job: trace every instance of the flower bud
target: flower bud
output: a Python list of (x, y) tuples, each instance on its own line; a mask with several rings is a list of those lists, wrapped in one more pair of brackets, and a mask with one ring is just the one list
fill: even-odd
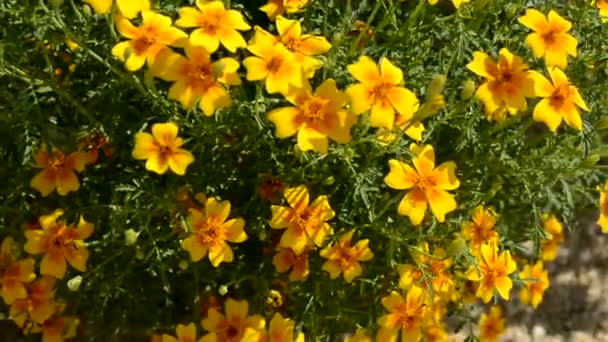
[(463, 85), (460, 96), (462, 100), (466, 100), (470, 99), (473, 95), (476, 89), (476, 85), (475, 82), (469, 79), (464, 82)]
[(597, 163), (600, 159), (600, 156), (597, 154), (591, 154), (584, 159), (581, 164), (581, 167), (586, 168), (593, 168)]
[(127, 246), (131, 246), (135, 244), (137, 240), (140, 233), (141, 232), (137, 232), (132, 229), (129, 229), (124, 232), (125, 238), (125, 243)]
[(428, 86), (426, 94), (427, 100), (429, 100), (437, 95), (439, 95), (444, 91), (446, 80), (446, 76), (441, 74), (435, 74), (429, 83)]
[(82, 276), (78, 275), (69, 280), (68, 279), (67, 286), (71, 291), (77, 291), (79, 288), (81, 284), (83, 279)]
[(608, 119), (602, 119), (595, 121), (594, 124), (593, 124), (596, 130), (601, 131), (608, 130)]
[(465, 240), (461, 237), (457, 237), (447, 246), (446, 251), (447, 255), (451, 257), (457, 257), (461, 255), (466, 251), (467, 245)]

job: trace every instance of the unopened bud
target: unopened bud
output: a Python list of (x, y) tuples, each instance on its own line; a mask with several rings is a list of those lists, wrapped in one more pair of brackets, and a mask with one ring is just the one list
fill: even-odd
[(451, 257), (457, 257), (463, 254), (465, 251), (467, 247), (466, 241), (462, 238), (460, 237), (456, 237), (448, 246), (446, 250), (447, 255)]
[(427, 99), (431, 99), (433, 97), (437, 95), (439, 95), (444, 91), (446, 80), (446, 76), (442, 74), (435, 74), (432, 79), (429, 83), (426, 96), (427, 96)]
[(601, 119), (594, 122), (594, 126), (596, 130), (601, 131), (608, 130), (608, 119)]
[(137, 232), (132, 229), (129, 229), (124, 232), (125, 238), (125, 243), (127, 246), (131, 246), (135, 244), (137, 240), (140, 233), (141, 232)]
[(189, 267), (189, 265), (188, 261), (184, 260), (180, 261), (179, 265), (178, 265), (180, 269), (185, 270)]
[(581, 166), (581, 167), (586, 168), (591, 168), (595, 166), (600, 159), (600, 156), (597, 154), (592, 154), (590, 155), (582, 161)]
[(222, 296), (226, 295), (228, 292), (228, 287), (225, 285), (221, 285), (218, 290), (218, 293)]
[(466, 80), (463, 84), (462, 90), (460, 95), (462, 100), (466, 100), (470, 99), (473, 95), (476, 89), (476, 85), (474, 81), (470, 80)]
[(81, 284), (83, 279), (82, 276), (78, 275), (69, 280), (68, 279), (67, 286), (71, 291), (77, 291), (79, 288)]

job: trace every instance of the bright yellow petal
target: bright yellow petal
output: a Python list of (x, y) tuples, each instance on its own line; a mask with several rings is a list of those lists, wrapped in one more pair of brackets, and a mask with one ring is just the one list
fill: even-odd
[(40, 267), (40, 275), (51, 275), (59, 279), (63, 278), (66, 272), (67, 268), (67, 264), (64, 256), (60, 253), (56, 253), (53, 251), (48, 252), (43, 256)]
[(267, 114), (269, 120), (275, 124), (276, 128), (275, 135), (279, 138), (284, 138), (289, 137), (295, 134), (301, 128), (302, 124), (301, 120), (297, 119), (300, 113), (299, 109), (292, 107), (284, 107), (273, 110)]
[(477, 51), (473, 55), (473, 61), (467, 64), (467, 68), (476, 74), (483, 77), (493, 79), (497, 76), (497, 70), (495, 61), (488, 55), (486, 53)]
[(546, 18), (542, 13), (537, 10), (533, 9), (527, 9), (524, 15), (518, 18), (518, 21), (523, 25), (537, 32), (547, 32), (549, 28), (549, 24)]
[(550, 101), (547, 99), (543, 99), (536, 105), (533, 112), (533, 116), (534, 120), (540, 122), (544, 122), (551, 131), (555, 132), (559, 126), (562, 120), (562, 115), (554, 110), (553, 106), (550, 105)]
[(81, 272), (86, 272), (86, 265), (89, 255), (89, 251), (84, 247), (65, 246), (64, 251), (64, 255), (69, 264), (74, 268)]
[(202, 244), (196, 235), (192, 235), (183, 240), (181, 245), (183, 249), (187, 251), (190, 255), (193, 262), (198, 262), (207, 254), (208, 246)]
[(531, 71), (530, 74), (532, 79), (534, 83), (534, 90), (535, 96), (544, 97), (549, 97), (554, 93), (555, 89), (552, 83), (544, 76), (540, 73), (536, 71)]
[(385, 84), (399, 85), (403, 80), (403, 72), (399, 68), (394, 65), (386, 58), (382, 58), (380, 62), (380, 71), (382, 82)]
[(370, 110), (372, 105), (371, 100), (373, 92), (373, 87), (367, 84), (360, 83), (360, 84), (351, 85), (347, 88), (346, 93), (349, 96), (351, 109), (353, 113), (358, 115)]
[(113, 0), (85, 0), (84, 2), (90, 5), (97, 14), (105, 14), (109, 13), (112, 6)]
[(152, 134), (155, 140), (162, 146), (169, 146), (176, 139), (178, 132), (178, 125), (172, 122), (166, 123), (157, 123), (152, 126)]
[(388, 129), (393, 129), (394, 122), (395, 116), (395, 111), (393, 107), (389, 101), (381, 100), (373, 105), (370, 116), (370, 127), (380, 127)]
[(38, 173), (31, 181), (30, 184), (31, 187), (39, 191), (43, 197), (48, 196), (56, 187), (56, 172), (51, 169), (52, 168), (47, 168)]
[(168, 158), (168, 164), (171, 170), (178, 175), (184, 175), (187, 167), (190, 164), (195, 160), (193, 156), (188, 150), (179, 149), (171, 154)]
[(556, 32), (566, 32), (570, 30), (572, 26), (572, 24), (568, 21), (562, 17), (556, 12), (554, 10), (550, 10), (548, 14), (548, 21), (549, 25), (555, 33)]
[(272, 215), (269, 223), (272, 229), (280, 229), (285, 228), (289, 225), (290, 221), (291, 213), (292, 212), (290, 208), (280, 206), (272, 205), (271, 210)]
[(233, 262), (233, 254), (232, 250), (229, 245), (223, 242), (219, 245), (214, 245), (210, 246), (208, 253), (209, 260), (214, 267), (218, 267), (220, 263), (225, 262)]
[(312, 150), (324, 154), (328, 153), (328, 137), (324, 134), (314, 129), (304, 127), (298, 131), (297, 140), (298, 147), (303, 151), (307, 151)]
[(566, 68), (568, 63), (567, 52), (562, 49), (558, 47), (549, 47), (545, 54), (545, 62), (547, 66), (556, 66), (562, 69)]
[(244, 65), (247, 71), (246, 78), (250, 81), (263, 80), (268, 76), (269, 70), (267, 69), (267, 65), (265, 60), (261, 58), (257, 57), (248, 57), (244, 59), (242, 64)]
[(390, 187), (394, 189), (400, 190), (409, 189), (417, 182), (418, 176), (417, 172), (409, 165), (401, 161), (390, 159), (389, 162), (390, 173), (384, 178), (384, 182)]
[(408, 192), (403, 198), (399, 204), (398, 209), (398, 215), (408, 216), (410, 220), (413, 225), (417, 225), (421, 223), (425, 215), (427, 207), (427, 202), (425, 198), (423, 193), (416, 189), (415, 189)]
[(237, 218), (229, 220), (222, 224), (222, 228), (224, 235), (225, 240), (235, 243), (239, 243), (244, 241), (247, 239), (247, 235), (244, 230), (245, 221), (241, 218)]
[(374, 85), (380, 82), (381, 79), (380, 72), (375, 62), (370, 58), (366, 56), (361, 56), (357, 62), (353, 64), (346, 66), (349, 72), (354, 78), (360, 82)]
[(221, 44), (230, 52), (235, 53), (238, 48), (244, 48), (248, 46), (246, 42), (239, 32), (234, 29), (230, 28), (228, 29), (224, 29), (220, 30), (219, 35)]
[(199, 106), (203, 112), (207, 116), (211, 116), (215, 113), (217, 109), (225, 108), (229, 106), (232, 101), (230, 96), (224, 87), (219, 85), (216, 82), (216, 84), (207, 88), (199, 101)]
[(203, 47), (210, 53), (215, 52), (219, 47), (220, 42), (217, 35), (212, 35), (202, 29), (195, 29), (190, 35), (190, 43), (194, 45), (198, 45)]
[(298, 46), (298, 51), (307, 55), (317, 55), (325, 53), (331, 49), (331, 45), (326, 39), (326, 38), (321, 36), (303, 35)]
[(146, 11), (150, 10), (150, 4), (149, 0), (116, 0), (116, 3), (122, 15), (130, 19), (135, 18), (140, 11)]
[(431, 210), (439, 222), (444, 222), (446, 214), (453, 211), (457, 208), (457, 204), (453, 196), (449, 193), (443, 190), (436, 188), (432, 189), (428, 189), (426, 193), (427, 198), (431, 208)]
[(433, 170), (432, 174), (432, 178), (438, 188), (445, 190), (454, 190), (459, 187), (460, 183), (455, 174), (456, 164), (450, 161), (443, 163)]
[(293, 208), (297, 213), (302, 213), (309, 204), (309, 194), (307, 189), (305, 185), (299, 185), (298, 187), (288, 188), (284, 191), (284, 195), (291, 208)]
[(390, 91), (388, 92), (387, 97), (389, 101), (399, 114), (409, 119), (414, 116), (414, 113), (418, 110), (419, 106), (419, 102), (415, 94), (409, 90), (403, 87), (392, 87)]

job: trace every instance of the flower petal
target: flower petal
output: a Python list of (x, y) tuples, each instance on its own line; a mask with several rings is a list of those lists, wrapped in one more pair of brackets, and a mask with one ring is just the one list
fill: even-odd
[(244, 230), (245, 221), (241, 218), (237, 218), (226, 221), (222, 226), (223, 231), (225, 240), (235, 243), (239, 243), (244, 241), (247, 239), (247, 235)]
[(303, 121), (299, 118), (301, 113), (300, 110), (294, 107), (285, 107), (272, 110), (267, 115), (269, 120), (275, 124), (276, 128), (275, 135), (279, 138), (286, 138), (291, 136), (295, 134), (302, 126)]
[(417, 182), (418, 176), (417, 172), (409, 165), (401, 161), (390, 159), (389, 162), (390, 173), (384, 178), (384, 182), (390, 187), (394, 189), (400, 190), (409, 189)]
[(562, 115), (555, 110), (548, 99), (542, 99), (535, 107), (533, 113), (533, 117), (535, 121), (544, 122), (551, 131), (554, 132), (556, 131), (562, 120)]
[(381, 81), (380, 72), (375, 62), (370, 58), (366, 56), (361, 56), (357, 62), (353, 64), (347, 66), (347, 69), (352, 76), (359, 82), (366, 83), (371, 85), (375, 85)]
[(550, 27), (548, 22), (546, 18), (542, 13), (537, 10), (533, 9), (527, 9), (524, 15), (518, 18), (519, 23), (537, 32), (543, 33), (548, 31)]
[(425, 215), (427, 207), (427, 201), (425, 197), (425, 194), (418, 189), (414, 188), (406, 194), (400, 202), (397, 210), (399, 215), (408, 216), (410, 220), (413, 225), (417, 225), (421, 223)]

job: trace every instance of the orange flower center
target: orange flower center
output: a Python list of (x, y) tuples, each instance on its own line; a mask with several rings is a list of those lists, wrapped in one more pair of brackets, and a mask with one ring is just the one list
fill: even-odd
[(61, 153), (55, 153), (54, 158), (50, 161), (50, 165), (49, 166), (53, 171), (57, 171), (63, 168), (64, 166), (65, 160), (65, 156)]
[(413, 327), (417, 324), (418, 320), (418, 314), (422, 307), (419, 307), (413, 310), (409, 309), (404, 305), (397, 309), (396, 316), (396, 324), (403, 329), (408, 329)]
[(138, 38), (134, 40), (133, 41), (133, 50), (134, 48), (136, 54), (139, 55), (143, 54), (148, 48), (156, 43), (156, 39), (155, 35), (151, 32), (151, 29), (146, 29), (142, 35)]
[(348, 268), (356, 262), (356, 258), (355, 251), (351, 248), (347, 246), (342, 246), (344, 247), (338, 247), (338, 259), (340, 264), (342, 268)]
[(501, 83), (506, 83), (510, 82), (514, 75), (513, 74), (511, 70), (508, 66), (499, 66), (498, 69), (497, 81)]
[(555, 108), (559, 108), (563, 106), (567, 99), (569, 99), (571, 91), (570, 90), (570, 85), (566, 83), (567, 84), (563, 84), (556, 88), (550, 98), (550, 104)]
[(220, 227), (216, 223), (210, 222), (206, 222), (199, 227), (197, 233), (201, 242), (204, 244), (212, 245), (217, 243), (219, 239), (220, 235)]
[(383, 100), (387, 99), (387, 97), (390, 91), (394, 86), (393, 84), (383, 83), (382, 83), (373, 88), (373, 92), (372, 94), (374, 98), (374, 102)]
[(416, 187), (417, 187), (425, 193), (429, 190), (435, 187), (436, 185), (434, 180), (424, 176), (419, 176), (417, 181), (416, 183)]
[(284, 38), (282, 41), (282, 42), (289, 51), (294, 52), (298, 50), (299, 49), (300, 41), (300, 40), (294, 37), (284, 37)]
[(498, 327), (498, 322), (497, 322), (493, 320), (489, 320), (491, 321), (486, 321), (482, 328), (483, 332), (483, 336), (487, 338), (489, 337), (493, 337), (497, 336), (502, 333), (502, 332), (499, 326)]
[(484, 278), (483, 280), (485, 284), (489, 287), (493, 287), (497, 280), (498, 279), (502, 278), (507, 276), (505, 269), (499, 266), (495, 265), (490, 265), (492, 266), (481, 267), (484, 268)]
[(542, 34), (541, 33), (541, 38), (545, 43), (545, 44), (550, 46), (555, 44), (557, 42), (557, 38), (558, 32), (552, 31), (554, 30), (550, 30), (546, 32)]
[(303, 111), (307, 119), (307, 121), (311, 122), (316, 123), (323, 120), (325, 116), (325, 110), (327, 103), (328, 105), (329, 100), (325, 99), (317, 98), (313, 98), (305, 103)]
[(197, 25), (202, 28), (202, 30), (211, 35), (216, 35), (220, 27), (220, 23), (222, 18), (221, 14), (215, 11), (211, 13), (207, 12), (202, 14)]
[(267, 69), (272, 73), (277, 73), (283, 63), (284, 60), (283, 57), (277, 56), (273, 56), (267, 63)]

